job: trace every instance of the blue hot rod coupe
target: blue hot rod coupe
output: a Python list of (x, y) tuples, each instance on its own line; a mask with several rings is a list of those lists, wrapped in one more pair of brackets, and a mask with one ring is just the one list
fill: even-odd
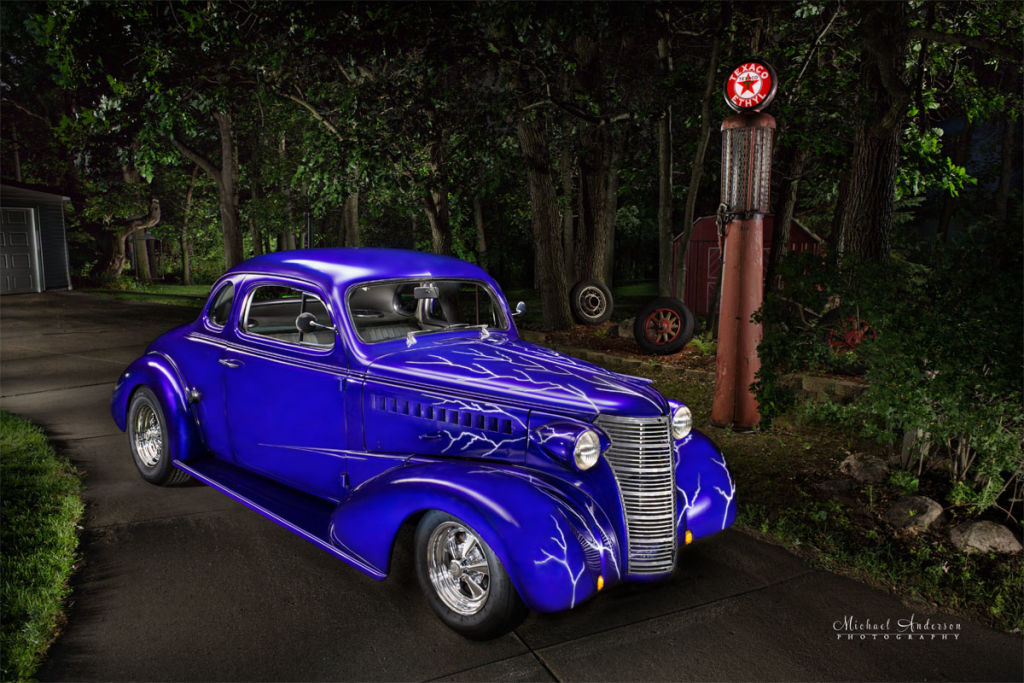
[(735, 487), (721, 452), (693, 426), (688, 407), (666, 399), (644, 379), (615, 373), (521, 340), (513, 320), (526, 306), (511, 311), (496, 282), (478, 267), (453, 258), (386, 249), (317, 249), (260, 255), (230, 270), (215, 284), (199, 319), (159, 337), (119, 378), (111, 400), (114, 420), (126, 433), (140, 476), (155, 484), (174, 484), (194, 476), (375, 578), (385, 578), (400, 527), (412, 524), (416, 573), (430, 605), (448, 626), (471, 638), (490, 638), (515, 626), (530, 609), (546, 612), (569, 609), (617, 583), (663, 580), (672, 574), (682, 546), (729, 527), (736, 514)]

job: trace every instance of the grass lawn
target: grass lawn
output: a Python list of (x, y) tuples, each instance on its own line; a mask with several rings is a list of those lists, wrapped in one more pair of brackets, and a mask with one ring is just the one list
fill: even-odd
[(78, 542), (76, 528), (83, 512), (79, 481), (71, 465), (57, 454), (41, 429), (22, 419), (0, 411), (0, 480), (4, 489), (0, 504), (0, 573), (0, 609), (3, 615), (0, 631), (0, 673), (5, 681), (25, 680), (30, 678), (63, 622), (64, 601), (69, 592), (68, 579), (74, 567)]
[(186, 285), (157, 283), (143, 284), (129, 281), (130, 287), (123, 289), (95, 288), (85, 287), (78, 290), (87, 293), (122, 300), (139, 301), (192, 308), (199, 308), (205, 303), (209, 294), (210, 285)]

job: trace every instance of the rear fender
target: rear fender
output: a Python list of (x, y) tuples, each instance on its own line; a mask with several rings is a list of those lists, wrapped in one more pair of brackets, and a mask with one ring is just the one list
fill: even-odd
[(201, 431), (187, 401), (185, 384), (173, 361), (165, 355), (155, 352), (150, 352), (131, 363), (120, 376), (114, 390), (111, 401), (111, 414), (119, 429), (126, 430), (128, 406), (132, 396), (139, 387), (144, 386), (151, 390), (160, 402), (165, 416), (171, 457), (176, 460), (188, 460), (204, 453)]
[(574, 607), (597, 591), (599, 576), (608, 586), (621, 580), (618, 566), (620, 549), (607, 516), (589, 495), (551, 476), (521, 469), (452, 461), (446, 462), (417, 462), (388, 471), (354, 490), (349, 498), (342, 502), (332, 516), (331, 540), (343, 550), (386, 572), (395, 536), (403, 522), (418, 514), (435, 508), (459, 518), (479, 534), (499, 559), (525, 603), (536, 612), (558, 611)]

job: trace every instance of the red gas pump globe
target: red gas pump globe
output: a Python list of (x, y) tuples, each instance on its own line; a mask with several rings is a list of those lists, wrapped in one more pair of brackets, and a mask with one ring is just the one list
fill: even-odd
[(729, 75), (724, 86), (724, 96), (727, 104), (736, 112), (760, 111), (770, 103), (777, 92), (778, 84), (774, 68), (765, 61), (757, 59), (749, 59), (737, 66)]

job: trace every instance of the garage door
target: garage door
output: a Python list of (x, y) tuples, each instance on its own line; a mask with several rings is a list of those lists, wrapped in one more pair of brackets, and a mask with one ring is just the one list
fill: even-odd
[(39, 271), (32, 209), (21, 209), (3, 208), (0, 212), (0, 294), (31, 292), (39, 291)]

